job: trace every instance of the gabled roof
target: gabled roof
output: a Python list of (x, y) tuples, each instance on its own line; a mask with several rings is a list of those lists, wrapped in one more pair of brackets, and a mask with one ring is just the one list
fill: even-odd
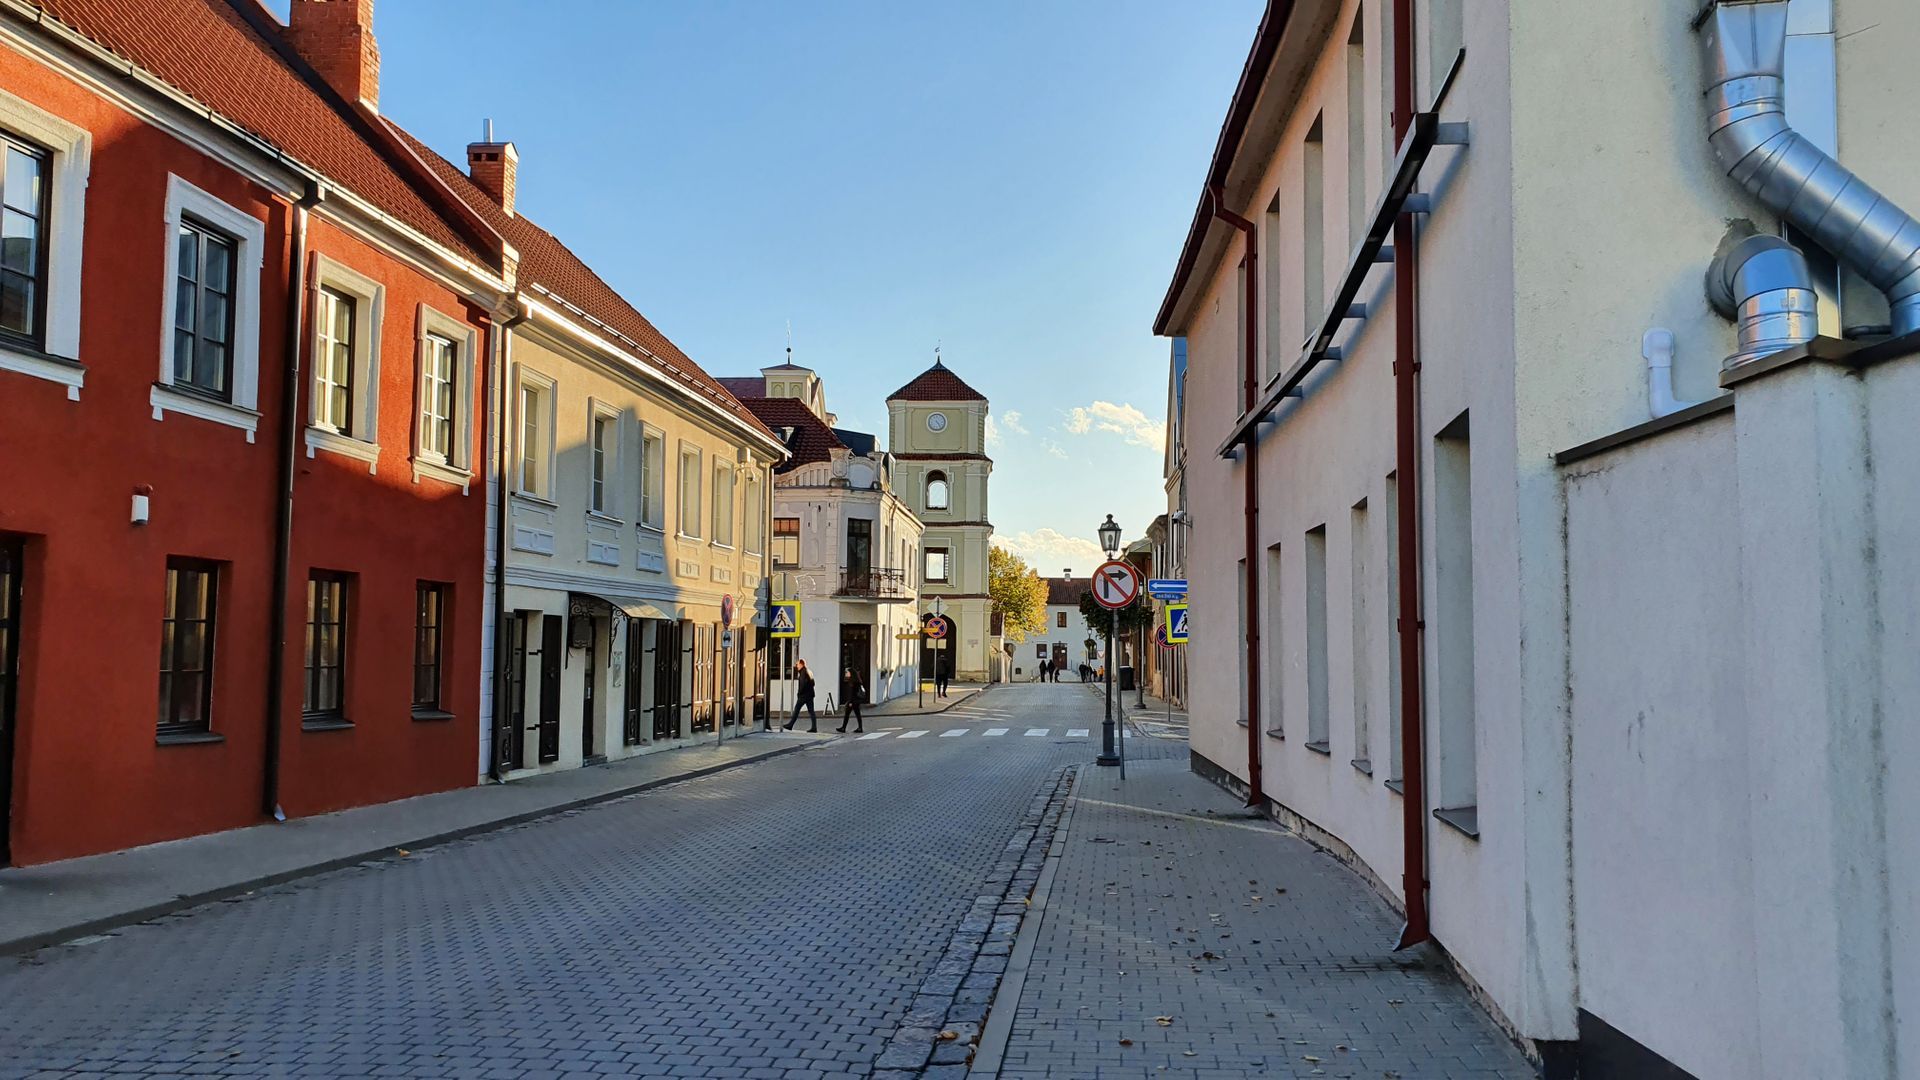
[(735, 397), (745, 403), (747, 399), (764, 397), (764, 380), (760, 377), (723, 377), (716, 377), (719, 384)]
[(1048, 605), (1061, 605), (1075, 607), (1079, 604), (1081, 595), (1089, 590), (1091, 586), (1090, 579), (1049, 578), (1044, 578), (1048, 591)]
[(249, 133), (385, 211), (418, 233), (483, 265), (497, 265), (499, 256), (484, 236), (470, 235), (448, 222), (455, 204), (434, 190), (431, 178), (413, 170), (403, 156), (382, 150), (372, 116), (345, 102), (291, 55), (285, 39), (269, 40), (259, 27), (277, 35), (278, 21), (254, 0), (26, 0), (45, 15), (163, 81)]
[(755, 416), (724, 385), (699, 366), (559, 240), (518, 213), (510, 216), (460, 169), (390, 121), (387, 125), (474, 210), (517, 249), (520, 257), (518, 276), (521, 284), (531, 284), (562, 305), (575, 308), (616, 334), (606, 336), (644, 365), (667, 372), (747, 424), (764, 429)]
[(887, 401), (984, 401), (988, 399), (963, 381), (940, 361), (936, 360), (935, 364), (889, 396)]
[(785, 442), (791, 457), (775, 469), (776, 474), (783, 474), (803, 465), (829, 461), (835, 449), (848, 449), (831, 428), (797, 398), (746, 398), (743, 403), (766, 427), (776, 432), (791, 426), (793, 433)]

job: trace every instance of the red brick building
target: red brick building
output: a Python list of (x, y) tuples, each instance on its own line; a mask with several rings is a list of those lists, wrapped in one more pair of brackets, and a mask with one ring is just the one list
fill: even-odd
[(0, 861), (38, 862), (255, 823), (279, 808), (294, 817), (473, 783), (480, 725), (491, 329), (513, 268), (513, 251), (427, 169), (376, 114), (379, 65), (368, 0), (293, 0), (291, 30), (255, 0), (32, 0), (0, 6), (0, 461), (0, 750)]

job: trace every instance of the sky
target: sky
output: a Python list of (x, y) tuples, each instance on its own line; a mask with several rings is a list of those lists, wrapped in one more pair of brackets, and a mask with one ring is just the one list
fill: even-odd
[(992, 401), (990, 515), (999, 541), (1047, 574), (1090, 572), (1099, 557), (1094, 528), (1111, 513), (1133, 540), (1166, 505), (1161, 473), (1169, 342), (1151, 334), (1235, 82), (1264, 5), (1257, 0), (908, 3), (618, 0), (380, 0), (375, 27), (382, 54), (381, 111), (457, 162), (488, 118), (519, 150), (518, 210), (559, 237), (711, 374), (746, 375), (783, 360), (790, 324), (795, 361), (820, 372), (841, 426), (886, 435), (885, 396), (931, 364), (937, 344), (947, 365)]

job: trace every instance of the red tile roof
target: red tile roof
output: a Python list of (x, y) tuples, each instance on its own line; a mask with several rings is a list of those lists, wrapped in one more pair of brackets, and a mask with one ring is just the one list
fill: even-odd
[(766, 430), (722, 383), (707, 373), (559, 240), (521, 215), (508, 216), (496, 201), (452, 163), (389, 120), (388, 125), (452, 190), (515, 248), (520, 256), (519, 281), (545, 290), (553, 300), (576, 309), (616, 334), (607, 336), (642, 363), (663, 370), (751, 426)]
[[(363, 126), (372, 120), (309, 81), (233, 5), (258, 5), (253, 0), (28, 0), (43, 13), (149, 73), (440, 244), (484, 264), (498, 265), (485, 237), (470, 236), (447, 221), (447, 206), (435, 202), (429, 179), (413, 174), (406, 162), (384, 155)], [(279, 23), (259, 7), (263, 25)]]
[(987, 401), (986, 397), (971, 387), (937, 360), (934, 365), (889, 396), (887, 400), (926, 401)]
[(1082, 578), (1070, 579), (1049, 577), (1043, 579), (1048, 589), (1048, 605), (1078, 606), (1081, 596), (1091, 589), (1091, 578)]
[(775, 469), (776, 473), (785, 473), (801, 465), (829, 461), (833, 450), (848, 448), (832, 428), (819, 418), (799, 399), (754, 397), (743, 400), (743, 404), (770, 429), (793, 428), (793, 436), (786, 441), (791, 458)]
[(717, 378), (718, 382), (733, 395), (744, 403), (747, 399), (764, 397), (765, 385), (763, 377), (722, 377)]

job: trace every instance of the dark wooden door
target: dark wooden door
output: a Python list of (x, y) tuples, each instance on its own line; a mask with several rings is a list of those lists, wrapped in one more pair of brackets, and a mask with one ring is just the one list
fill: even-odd
[(508, 636), (508, 662), (504, 692), (507, 696), (505, 729), (501, 734), (498, 752), (503, 771), (518, 769), (524, 766), (524, 750), (527, 731), (526, 682), (529, 647), (528, 637), (529, 615), (524, 612), (513, 612), (506, 623)]
[(10, 864), (10, 820), (15, 728), (17, 721), (17, 689), (21, 628), (20, 605), (23, 581), (22, 546), (18, 540), (0, 537), (0, 865)]
[(542, 764), (558, 760), (560, 745), (560, 715), (562, 663), (565, 653), (564, 616), (548, 614), (543, 617), (542, 638), (540, 652), (541, 692), (538, 759)]
[(576, 615), (575, 618), (585, 619), (586, 628), (583, 673), (582, 737), (582, 759), (594, 757), (596, 752), (595, 725), (596, 685), (599, 671), (598, 658), (598, 619), (590, 615), (584, 616)]
[(843, 704), (851, 699), (852, 688), (844, 674), (850, 669), (859, 676), (860, 690), (859, 702), (863, 705), (870, 703), (872, 654), (871, 649), (871, 627), (863, 624), (842, 624), (841, 629), (839, 687), (839, 701)]
[(680, 664), (680, 623), (654, 619), (651, 643), (654, 678), (651, 710), (652, 716), (653, 738), (657, 741), (669, 741), (679, 738), (681, 669)]
[(872, 520), (854, 518), (847, 521), (847, 564), (848, 586), (862, 592), (870, 590), (872, 583)]
[(633, 746), (642, 742), (644, 701), (642, 676), (645, 671), (648, 658), (644, 652), (645, 621), (630, 617), (626, 621), (625, 639), (626, 643), (624, 674), (625, 691), (622, 712), (622, 730), (623, 746)]

